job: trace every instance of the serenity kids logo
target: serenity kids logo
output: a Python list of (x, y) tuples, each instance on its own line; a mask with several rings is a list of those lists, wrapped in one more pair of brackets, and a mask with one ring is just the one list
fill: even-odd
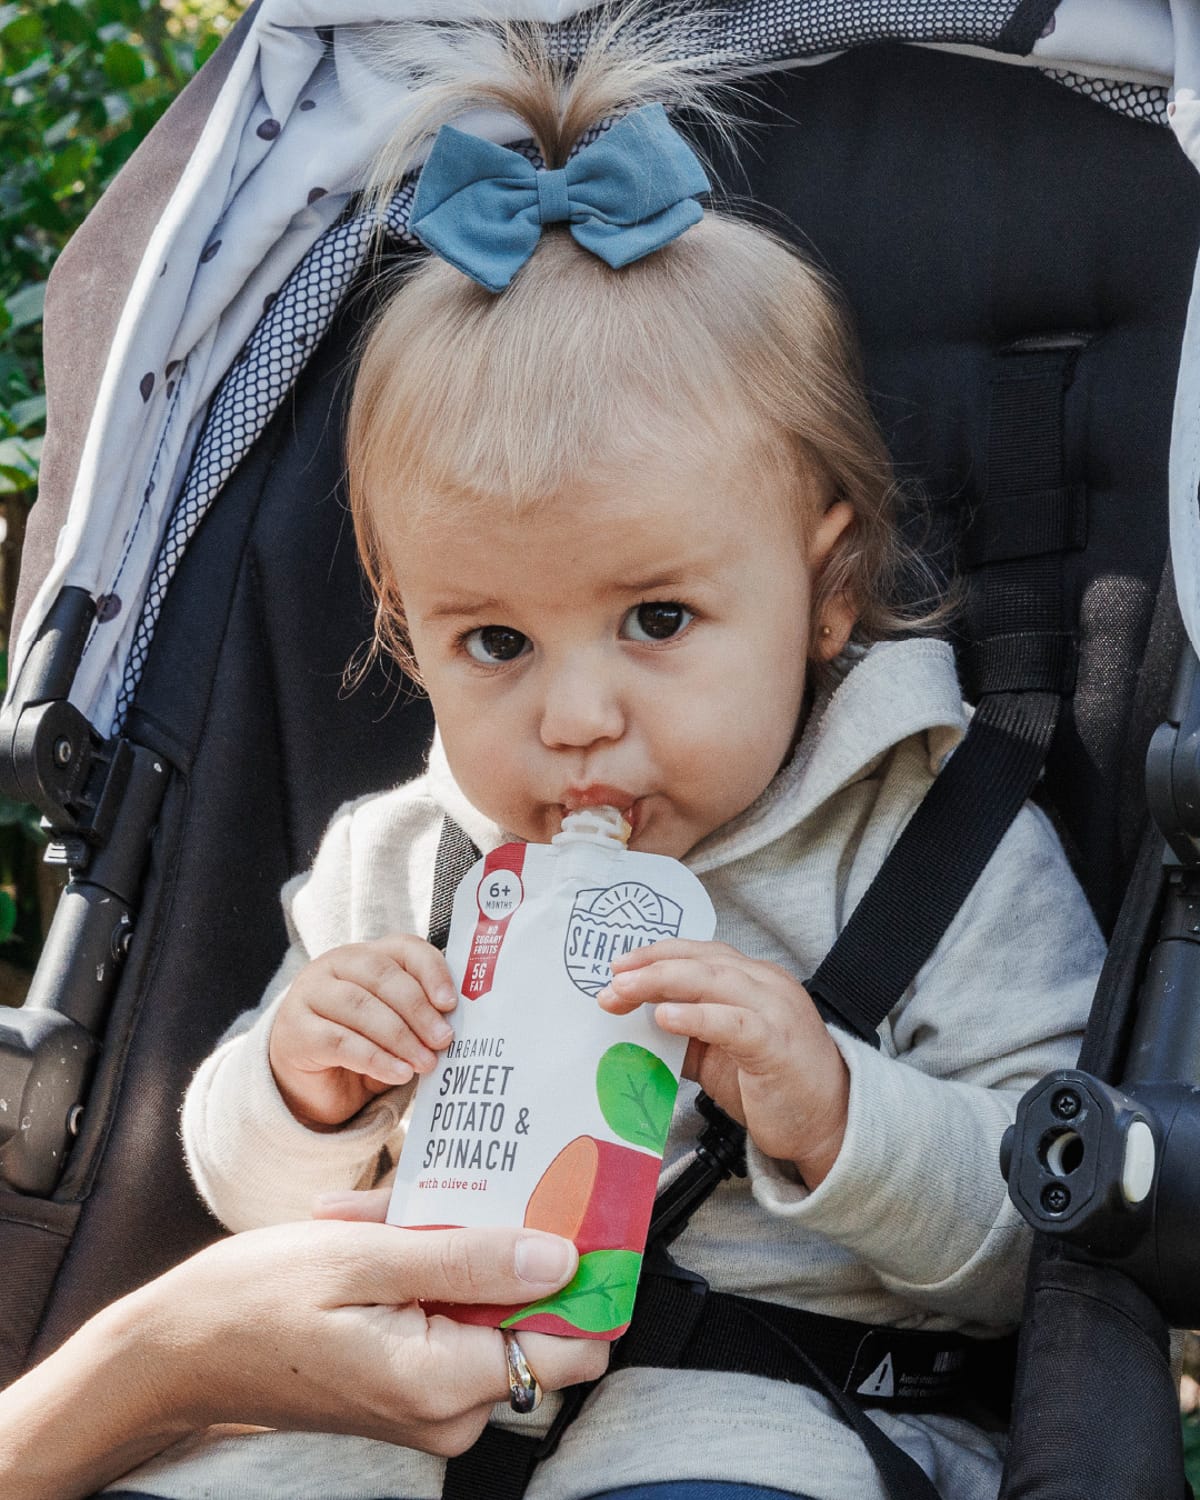
[(640, 882), (624, 882), (613, 886), (580, 891), (575, 900), (564, 942), (564, 961), (568, 974), (577, 988), (593, 998), (609, 980), (612, 958), (665, 938), (678, 936), (683, 908)]

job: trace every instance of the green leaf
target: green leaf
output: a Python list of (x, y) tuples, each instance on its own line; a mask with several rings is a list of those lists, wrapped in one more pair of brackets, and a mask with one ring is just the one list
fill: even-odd
[(30, 489), (36, 482), (39, 467), (42, 444), (42, 438), (22, 439), (9, 438), (0, 441), (0, 493)]
[(143, 82), (146, 76), (145, 61), (136, 48), (126, 42), (112, 41), (105, 48), (102, 63), (105, 75), (109, 82), (118, 87), (130, 87)]
[(42, 12), (43, 21), (54, 36), (65, 42), (85, 42), (90, 40), (92, 33), (87, 18), (76, 5), (63, 1), (49, 6)]
[(662, 1059), (648, 1049), (632, 1043), (621, 1043), (609, 1048), (602, 1056), (597, 1068), (596, 1087), (600, 1109), (611, 1130), (625, 1141), (661, 1154), (665, 1146), (678, 1087), (677, 1081)]
[(143, 8), (138, 0), (101, 0), (96, 9), (98, 20), (103, 24), (118, 24), (128, 27), (136, 27), (140, 22)]
[(42, 77), (51, 71), (51, 59), (46, 56), (39, 56), (22, 69), (0, 80), (6, 86), (12, 90), (13, 102), (22, 109), (27, 108), (33, 103), (34, 96), (22, 86)]
[(131, 106), (129, 101), (124, 95), (117, 93), (106, 93), (100, 102), (100, 106), (104, 114), (104, 122), (109, 125), (118, 125), (129, 119), (131, 112)]
[(222, 39), (219, 34), (211, 33), (201, 42), (196, 51), (195, 58), (195, 63), (197, 70), (215, 53)]
[(8, 413), (9, 418), (18, 432), (23, 432), (28, 428), (44, 424), (47, 404), (45, 395), (34, 395), (13, 404)]
[(632, 1312), (642, 1257), (638, 1252), (623, 1250), (599, 1250), (582, 1256), (575, 1276), (567, 1286), (551, 1296), (525, 1307), (505, 1320), (501, 1326), (511, 1327), (536, 1314), (554, 1314), (581, 1331), (595, 1333), (609, 1332), (628, 1323)]
[(23, 471), (34, 471), (40, 457), (41, 439), (9, 438), (0, 440), (0, 464)]
[(32, 13), (26, 12), (7, 22), (0, 31), (0, 41), (7, 47), (23, 49), (34, 46), (41, 40), (43, 29), (41, 19)]
[(52, 188), (57, 190), (70, 189), (80, 180), (86, 171), (88, 160), (95, 148), (81, 140), (72, 140), (55, 157), (46, 178)]
[(55, 121), (45, 132), (42, 138), (43, 145), (49, 149), (53, 149), (70, 139), (72, 133), (79, 121), (79, 110), (72, 110)]
[(159, 71), (163, 71), (163, 64), (168, 75), (173, 81), (175, 87), (182, 87), (190, 75), (182, 62), (178, 51), (171, 39), (167, 37), (161, 40), (160, 47), (160, 56), (161, 60)]
[(17, 917), (17, 906), (12, 896), (7, 890), (0, 890), (0, 943), (5, 943), (10, 940), (15, 929)]
[(36, 324), (43, 319), (46, 288), (45, 281), (26, 286), (16, 293), (6, 299), (6, 307), (11, 320), (11, 328), (18, 330)]

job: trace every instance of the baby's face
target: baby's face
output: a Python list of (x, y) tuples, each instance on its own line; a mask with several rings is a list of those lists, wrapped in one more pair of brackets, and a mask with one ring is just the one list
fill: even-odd
[[(643, 470), (626, 485), (597, 486), (547, 503), (520, 520), (498, 515), (493, 526), (435, 521), (419, 540), (397, 538), (390, 557), (405, 607), (414, 648), (455, 778), (474, 806), (523, 839), (545, 842), (558, 832), (565, 812), (594, 804), (614, 804), (631, 821), (633, 847), (678, 857), (755, 801), (787, 758), (796, 733), (805, 688), (812, 576), (851, 517), (848, 505), (834, 505), (803, 542), (761, 494), (761, 483), (697, 464), (691, 472)], [(841, 647), (849, 616), (820, 641), (826, 655)]]

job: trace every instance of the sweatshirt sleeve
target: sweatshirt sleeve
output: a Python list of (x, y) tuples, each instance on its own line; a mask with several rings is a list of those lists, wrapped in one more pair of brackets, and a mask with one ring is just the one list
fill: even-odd
[(883, 1026), (881, 1051), (833, 1029), (850, 1075), (848, 1126), (839, 1156), (825, 1180), (810, 1193), (789, 1166), (766, 1157), (750, 1143), (749, 1158), (754, 1195), (767, 1210), (837, 1242), (873, 1268), (884, 1286), (918, 1307), (971, 1324), (998, 1325), (1018, 1321), (1030, 1234), (1009, 1200), (998, 1162), (1001, 1139), (1025, 1090), (1053, 1068), (1074, 1065), (1104, 952), (1103, 939), (1049, 822), (1039, 810), (1028, 805), (1014, 822), (936, 951)]
[(202, 1196), (214, 1214), (232, 1231), (311, 1217), (312, 1197), (321, 1192), (368, 1186), (377, 1178), (381, 1151), (397, 1129), (413, 1085), (386, 1091), (338, 1129), (317, 1132), (298, 1122), (281, 1097), (269, 1065), (268, 1046), (275, 1013), (291, 982), (311, 960), (334, 946), (381, 935), (383, 930), (413, 930), (412, 922), (394, 926), (375, 911), (364, 926), (362, 912), (370, 905), (356, 885), (371, 879), (374, 863), (363, 855), (362, 803), (349, 805), (334, 816), (311, 869), (287, 884), (281, 894), (291, 946), (258, 1007), (239, 1016), (198, 1070), (186, 1094), (182, 1115), (182, 1135), (188, 1167)]

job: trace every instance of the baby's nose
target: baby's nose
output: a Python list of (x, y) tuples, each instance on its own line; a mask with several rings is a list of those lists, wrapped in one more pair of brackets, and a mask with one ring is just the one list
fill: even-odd
[(616, 689), (603, 673), (581, 667), (558, 672), (547, 682), (541, 716), (541, 739), (550, 748), (583, 747), (601, 740), (618, 739), (624, 731), (624, 715)]

